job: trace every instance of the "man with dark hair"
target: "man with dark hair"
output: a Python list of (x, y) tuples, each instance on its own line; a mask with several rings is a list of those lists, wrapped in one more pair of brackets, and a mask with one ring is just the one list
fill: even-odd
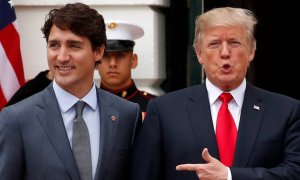
[(47, 44), (47, 55), (49, 68), (54, 77), (53, 82), (44, 90), (20, 102), (3, 109), (0, 114), (0, 180), (11, 180), (27, 179), (34, 180), (48, 179), (55, 180), (59, 179), (68, 180), (108, 180), (127, 179), (128, 173), (128, 162), (132, 144), (137, 130), (141, 122), (141, 112), (138, 104), (127, 101), (112, 94), (97, 88), (93, 80), (95, 64), (102, 58), (106, 44), (105, 24), (102, 16), (95, 10), (81, 3), (66, 5), (58, 9), (54, 9), (49, 12), (42, 30), (45, 36)]

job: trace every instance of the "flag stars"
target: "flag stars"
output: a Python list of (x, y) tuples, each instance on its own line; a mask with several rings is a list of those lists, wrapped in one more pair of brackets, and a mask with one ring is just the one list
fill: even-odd
[(14, 5), (12, 1), (10, 0), (8, 2), (10, 5), (12, 9)]

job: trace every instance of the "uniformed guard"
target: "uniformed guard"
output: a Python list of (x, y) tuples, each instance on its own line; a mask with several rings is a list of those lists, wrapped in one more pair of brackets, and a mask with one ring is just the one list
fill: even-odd
[(110, 21), (106, 23), (107, 46), (105, 54), (97, 66), (98, 71), (101, 78), (100, 88), (104, 89), (128, 100), (139, 104), (144, 116), (147, 108), (148, 101), (156, 96), (151, 94), (144, 91), (140, 91), (136, 86), (132, 78), (131, 73), (131, 69), (137, 68), (138, 60), (138, 55), (134, 51), (135, 40), (143, 36), (145, 31), (139, 26), (131, 23), (118, 21)]

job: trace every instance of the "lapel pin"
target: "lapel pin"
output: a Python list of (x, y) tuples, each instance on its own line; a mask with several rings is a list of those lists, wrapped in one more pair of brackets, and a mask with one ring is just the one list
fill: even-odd
[(260, 110), (260, 107), (256, 105), (255, 104), (253, 108), (256, 110)]
[(116, 116), (112, 115), (111, 118), (112, 121), (115, 121), (116, 120)]

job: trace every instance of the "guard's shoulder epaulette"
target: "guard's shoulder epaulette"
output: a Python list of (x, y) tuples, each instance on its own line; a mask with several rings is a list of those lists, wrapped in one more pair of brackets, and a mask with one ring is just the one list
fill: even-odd
[(140, 91), (140, 94), (144, 97), (150, 99), (157, 97), (157, 96), (149, 93), (145, 91)]

